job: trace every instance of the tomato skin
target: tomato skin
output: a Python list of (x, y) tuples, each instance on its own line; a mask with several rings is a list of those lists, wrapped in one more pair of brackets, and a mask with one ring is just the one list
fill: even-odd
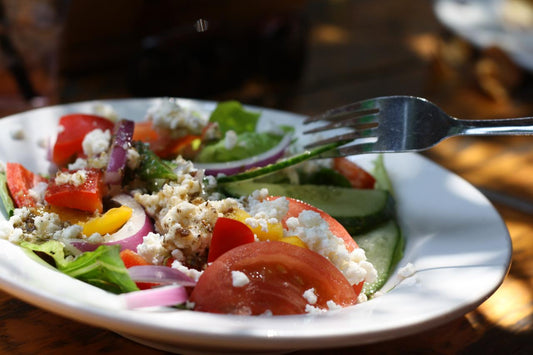
[(87, 133), (95, 129), (108, 130), (113, 131), (114, 126), (113, 122), (103, 117), (94, 115), (76, 113), (62, 116), (59, 121), (60, 130), (53, 148), (52, 157), (52, 161), (59, 166), (63, 166), (68, 163), (77, 155), (83, 152), (82, 143)]
[[(314, 288), (318, 300), (313, 306), (327, 309), (326, 303), (331, 300), (342, 307), (352, 305), (357, 303), (357, 294), (342, 273), (329, 261), (320, 255), (308, 249), (277, 241), (265, 241), (244, 244), (228, 251), (207, 267), (191, 294), (190, 300), (195, 303), (195, 310), (216, 313), (260, 315), (268, 311), (275, 315), (298, 314), (305, 313), (308, 302), (303, 296), (305, 291)], [(232, 286), (232, 271), (240, 271), (247, 275), (249, 282), (241, 287)]]
[(219, 256), (231, 249), (243, 244), (254, 242), (254, 234), (250, 228), (245, 224), (237, 220), (223, 217), (219, 217), (214, 226), (212, 237), (209, 249), (208, 260), (207, 258), (208, 263), (215, 261)]
[(36, 207), (36, 200), (31, 196), (30, 191), (31, 189), (41, 182), (48, 182), (46, 178), (32, 172), (19, 163), (8, 162), (6, 165), (6, 175), (7, 185), (16, 207)]
[(132, 139), (134, 141), (140, 141), (146, 143), (148, 143), (152, 151), (158, 156), (162, 158), (173, 158), (179, 155), (186, 157), (192, 157), (196, 153), (192, 148), (193, 142), (198, 139), (202, 140), (202, 136), (189, 134), (179, 138), (173, 138), (161, 133), (154, 129), (152, 121), (145, 121), (141, 122), (136, 122)]
[[(321, 218), (325, 220), (328, 223), (330, 231), (335, 235), (343, 240), (348, 251), (350, 252), (359, 247), (350, 234), (342, 225), (342, 224), (325, 212), (305, 202), (288, 197), (284, 197), (289, 201), (289, 210), (282, 222), (283, 226), (286, 227), (286, 220), (291, 217), (297, 217), (303, 210), (311, 210), (320, 214)], [(362, 290), (364, 282), (361, 282), (352, 286), (358, 296)], [(280, 197), (269, 197), (269, 199), (274, 199)]]
[(57, 184), (52, 180), (49, 185), (45, 195), (45, 200), (50, 204), (55, 206), (66, 207), (91, 212), (97, 211), (102, 214), (103, 210), (102, 196), (104, 195), (105, 186), (103, 182), (103, 174), (100, 170), (94, 169), (86, 169), (87, 175), (86, 181), (79, 186), (75, 186), (72, 184)]
[[(286, 228), (286, 220), (291, 217), (298, 217), (301, 212), (305, 210), (310, 210), (319, 213), (322, 219), (324, 219), (328, 223), (330, 231), (335, 235), (343, 240), (348, 251), (352, 252), (355, 248), (359, 248), (357, 244), (350, 234), (342, 225), (342, 224), (325, 212), (303, 201), (288, 197), (284, 197), (289, 201), (289, 210), (287, 214), (282, 221), (284, 228)], [(280, 197), (275, 196), (271, 196), (267, 199), (276, 199)]]
[(372, 175), (355, 163), (346, 158), (343, 157), (333, 158), (333, 169), (335, 170), (347, 178), (353, 188), (370, 189), (374, 188), (376, 180)]
[[(129, 249), (124, 249), (120, 252), (120, 256), (126, 268), (129, 268), (135, 266), (141, 266), (152, 265), (147, 261), (140, 255), (134, 251)], [(141, 282), (136, 282), (137, 287), (142, 290), (145, 289), (149, 289), (153, 287), (159, 285), (155, 283)]]

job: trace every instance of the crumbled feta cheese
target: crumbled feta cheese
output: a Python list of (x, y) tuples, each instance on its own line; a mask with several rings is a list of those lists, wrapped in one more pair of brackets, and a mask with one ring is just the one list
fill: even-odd
[(237, 142), (237, 134), (232, 130), (228, 130), (225, 135), (224, 142), (225, 143), (225, 147), (227, 150), (231, 150), (236, 146)]
[(402, 279), (404, 279), (412, 276), (415, 274), (416, 270), (415, 266), (411, 263), (407, 263), (406, 265), (398, 269), (398, 276)]
[(310, 249), (320, 254), (330, 260), (344, 275), (352, 285), (362, 281), (373, 282), (377, 277), (377, 272), (371, 263), (366, 260), (366, 256), (363, 249), (357, 248), (350, 252), (346, 248), (344, 241), (330, 232), (328, 223), (315, 211), (306, 210), (301, 212), (299, 216), (287, 219), (287, 235), (299, 237)]
[(127, 165), (130, 169), (134, 170), (135, 169), (140, 165), (141, 159), (140, 155), (137, 150), (133, 149), (134, 148), (131, 148), (127, 149)]
[(173, 135), (178, 136), (183, 136), (189, 134), (201, 134), (202, 130), (206, 125), (208, 121), (208, 117), (180, 106), (177, 100), (173, 99), (163, 99), (157, 101), (147, 112), (147, 119), (152, 121), (154, 127), (172, 131)]
[(110, 120), (110, 121), (117, 122), (119, 118), (118, 114), (111, 105), (102, 102), (98, 102), (93, 105), (93, 113), (96, 115), (104, 117)]
[(39, 182), (29, 190), (29, 195), (35, 200), (37, 204), (44, 204), (44, 199), (45, 195), (48, 185), (46, 182)]
[(303, 293), (304, 300), (305, 298), (307, 302), (308, 302), (308, 304), (314, 305), (317, 301), (317, 296), (314, 288), (312, 288), (307, 290)]
[[(177, 180), (164, 185), (160, 190), (151, 194), (135, 193), (134, 197), (145, 209), (148, 214), (154, 219), (157, 230), (163, 237), (162, 245), (169, 250), (177, 249), (182, 253), (176, 254), (178, 260), (183, 261), (189, 257), (197, 257), (205, 254), (210, 243), (214, 224), (219, 216), (227, 215), (239, 207), (237, 200), (231, 199), (226, 199), (218, 201), (207, 201), (202, 197), (203, 191), (202, 180), (195, 174), (196, 170), (192, 169), (192, 165), (185, 164), (186, 167), (182, 166), (176, 169)], [(191, 169), (190, 173), (185, 172)]]
[(260, 226), (263, 231), (268, 231), (268, 224), (275, 224), (280, 222), (288, 212), (289, 206), (288, 200), (284, 197), (273, 200), (268, 200), (264, 199), (268, 193), (268, 189), (263, 189), (256, 191), (244, 201), (245, 205), (245, 210), (252, 216), (245, 220), (245, 223), (254, 229)]
[(66, 172), (58, 172), (54, 180), (56, 185), (60, 185), (69, 184), (76, 186), (80, 186), (84, 184), (86, 182), (87, 178), (87, 171), (85, 170), (79, 170), (77, 171), (72, 173)]
[(93, 156), (97, 156), (102, 153), (107, 152), (111, 144), (111, 132), (108, 130), (103, 131), (100, 129), (94, 129), (86, 135), (82, 143), (83, 151), (89, 157)]
[(171, 266), (173, 268), (183, 273), (191, 278), (196, 281), (198, 281), (203, 272), (192, 268), (189, 268), (184, 265), (178, 260), (174, 260)]
[(88, 166), (88, 161), (85, 159), (78, 157), (75, 162), (68, 165), (68, 169), (71, 170), (77, 170), (86, 169)]
[(232, 286), (235, 287), (242, 287), (248, 284), (250, 281), (247, 275), (241, 271), (237, 271), (233, 270), (235, 271), (231, 271), (232, 282)]
[(163, 245), (164, 240), (162, 235), (155, 233), (151, 232), (143, 238), (143, 242), (137, 246), (137, 253), (150, 263), (157, 265), (163, 264), (164, 260), (171, 254), (169, 252)]

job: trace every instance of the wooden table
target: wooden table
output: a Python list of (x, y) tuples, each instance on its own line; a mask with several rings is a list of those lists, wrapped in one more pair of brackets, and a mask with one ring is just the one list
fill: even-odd
[[(310, 2), (304, 5), (309, 21), (309, 43), (300, 79), (290, 85), (271, 83), (253, 79), (244, 81), (240, 87), (207, 95), (208, 99), (236, 98), (244, 102), (285, 109), (306, 114), (316, 113), (331, 107), (368, 97), (398, 94), (423, 96), (435, 102), (451, 114), (463, 118), (488, 118), (533, 115), (533, 79), (530, 74), (515, 66), (497, 50), (479, 51), (452, 35), (437, 22), (430, 3), (415, 0), (359, 1)], [(338, 354), (364, 354), (423, 353), (454, 354), (458, 353), (523, 354), (533, 353), (533, 152), (533, 137), (502, 138), (452, 138), (423, 154), (480, 187), (487, 190), (509, 229), (513, 244), (512, 267), (501, 287), (478, 308), (459, 318), (436, 328), (410, 336), (379, 343), (334, 350)], [(0, 354), (62, 354), (66, 353), (147, 354), (162, 354), (162, 352), (135, 343), (107, 330), (93, 327), (41, 310), (0, 291)], [(123, 85), (110, 86), (109, 77), (120, 78), (121, 74), (106, 72), (107, 81), (96, 75), (64, 78), (63, 101), (132, 96)], [(323, 350), (297, 352), (297, 354), (327, 354), (333, 351)]]

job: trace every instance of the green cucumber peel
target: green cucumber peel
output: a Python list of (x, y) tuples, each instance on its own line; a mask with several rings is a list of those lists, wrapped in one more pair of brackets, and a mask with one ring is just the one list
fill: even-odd
[(15, 207), (7, 186), (7, 179), (5, 173), (0, 173), (0, 199), (2, 203), (5, 215), (8, 218), (12, 216), (13, 216), (14, 211)]
[(343, 143), (332, 143), (309, 150), (303, 152), (281, 160), (275, 163), (270, 164), (263, 167), (248, 170), (241, 173), (230, 175), (222, 175), (217, 177), (216, 179), (218, 183), (226, 183), (251, 179), (266, 175), (300, 163), (307, 160), (318, 157), (325, 152), (329, 152), (335, 149)]

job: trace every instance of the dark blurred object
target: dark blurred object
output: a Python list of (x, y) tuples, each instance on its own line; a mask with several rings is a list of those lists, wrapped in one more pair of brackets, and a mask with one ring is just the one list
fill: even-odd
[(56, 102), (58, 81), (57, 66), (58, 49), (63, 21), (63, 11), (67, 2), (66, 0), (1, 0), (0, 6), (0, 111), (3, 115)]
[(135, 96), (176, 96), (202, 98), (220, 95), (248, 84), (252, 81), (266, 84), (295, 82), (300, 77), (305, 57), (308, 27), (304, 14), (305, 1), (257, 1), (245, 2), (233, 0), (209, 1), (161, 0), (157, 1), (127, 0), (104, 1), (100, 0), (73, 0), (70, 5), (66, 22), (61, 54), (60, 71), (70, 83), (78, 77), (100, 72), (118, 70), (125, 71), (124, 81), (129, 94)]

